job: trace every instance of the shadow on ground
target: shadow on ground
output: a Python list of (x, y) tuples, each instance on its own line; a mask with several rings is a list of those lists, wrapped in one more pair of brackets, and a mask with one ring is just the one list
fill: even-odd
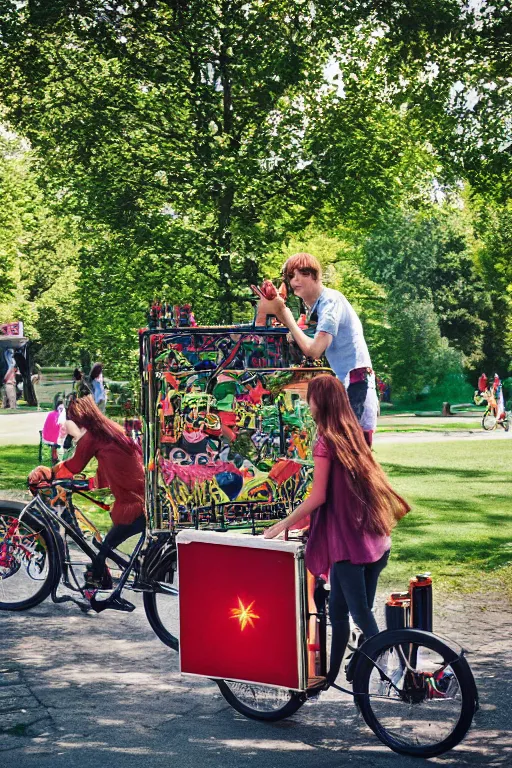
[[(341, 766), (418, 766), (417, 760), (398, 756), (381, 745), (357, 714), (351, 699), (329, 691), (317, 704), (304, 706), (293, 718), (272, 725), (247, 720), (229, 708), (213, 683), (179, 677), (178, 657), (155, 638), (140, 606), (134, 614), (81, 615), (71, 607), (45, 603), (28, 613), (0, 615), (3, 657), (0, 696), (3, 701), (0, 742), (10, 765), (26, 768), (97, 768), (105, 763), (116, 768), (137, 768), (145, 764), (154, 768), (179, 763), (180, 768), (201, 766), (229, 768), (243, 765), (276, 768), (296, 768), (298, 761), (314, 768)], [(447, 766), (505, 766), (511, 763), (512, 741), (510, 714), (512, 703), (512, 665), (510, 660), (512, 615), (492, 598), (465, 598), (465, 603), (438, 600), (437, 631), (465, 645), (472, 653), (470, 660), (478, 681), (482, 706), (470, 735), (455, 751), (435, 760)]]

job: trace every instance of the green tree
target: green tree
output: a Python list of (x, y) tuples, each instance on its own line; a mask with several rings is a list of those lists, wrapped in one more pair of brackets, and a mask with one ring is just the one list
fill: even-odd
[[(31, 0), (30, 4), (7, 0), (0, 10), (0, 93), (11, 121), (38, 151), (40, 175), (49, 201), (76, 217), (81, 243), (79, 275), (80, 315), (90, 354), (124, 365), (133, 348), (133, 331), (141, 324), (143, 307), (154, 295), (169, 291), (175, 301), (193, 300), (206, 322), (238, 318), (241, 288), (259, 277), (262, 256), (314, 220), (325, 232), (343, 222), (354, 230), (374, 227), (379, 217), (433, 179), (454, 183), (468, 168), (475, 180), (506, 175), (508, 157), (503, 117), (509, 93), (499, 53), (487, 50), (497, 32), (506, 43), (508, 11), (503, 2), (483, 10), (454, 0), (414, 0), (408, 3), (361, 0), (351, 4), (321, 0), (249, 0), (128, 0), (120, 5), (104, 0)], [(466, 313), (467, 330), (462, 335), (462, 319), (452, 322), (454, 309), (448, 305), (445, 329), (467, 350), (478, 336)], [(468, 94), (474, 85), (489, 108), (481, 113), (468, 107)], [(432, 298), (442, 314), (446, 312), (433, 288)], [(458, 77), (466, 94), (459, 108)], [(489, 141), (481, 141), (487, 125)], [(446, 263), (447, 274), (457, 267)]]
[(512, 203), (509, 199), (505, 204), (492, 203), (487, 199), (477, 196), (474, 200), (476, 209), (475, 222), (479, 240), (478, 260), (490, 299), (491, 305), (485, 317), (484, 370), (496, 372), (503, 377), (512, 371)]
[(1, 285), (0, 298), (0, 322), (23, 319), (25, 333), (34, 343), (33, 349), (42, 363), (57, 364), (76, 357), (81, 328), (77, 298), (78, 267), (77, 250), (72, 231), (72, 222), (55, 215), (46, 202), (37, 181), (33, 156), (27, 145), (17, 136), (3, 130), (3, 138), (0, 147), (0, 196), (3, 202), (0, 211)]
[(475, 245), (470, 217), (466, 211), (446, 205), (431, 205), (420, 209), (402, 208), (393, 211), (366, 239), (364, 249), (368, 274), (388, 291), (390, 304), (397, 309), (401, 306), (424, 301), (431, 302), (437, 317), (441, 335), (447, 338), (452, 346), (464, 354), (466, 368), (474, 372), (483, 362), (486, 321), (491, 307), (491, 301), (475, 257)]
[(14, 137), (0, 124), (0, 199), (2, 203), (0, 207), (0, 294), (5, 302), (7, 297), (12, 297), (15, 288), (14, 271), (18, 255), (18, 248), (23, 229), (20, 214), (20, 209), (23, 197), (23, 175), (21, 170), (12, 155), (19, 152), (19, 148), (13, 141)]
[[(95, 353), (112, 349), (112, 337), (128, 338), (141, 320), (141, 306), (167, 283), (176, 302), (209, 293), (217, 302), (201, 302), (207, 311), (206, 321), (232, 318), (241, 287), (258, 279), (260, 257), (292, 231), (302, 229), (314, 213), (336, 221), (368, 222), (401, 189), (418, 153), (407, 149), (424, 143), (416, 115), (398, 110), (385, 95), (374, 98), (382, 83), (372, 84), (381, 62), (374, 58), (375, 30), (381, 27), (379, 4), (361, 2), (355, 9), (321, 0), (313, 6), (299, 0), (192, 2), (127, 2), (119, 6), (102, 1), (41, 3), (36, 0), (27, 6), (9, 2), (0, 18), (3, 47), (0, 57), (1, 90), (10, 118), (38, 149), (45, 185), (65, 209), (80, 217), (82, 240), (87, 241), (81, 257), (81, 289), (87, 303), (85, 331)], [(116, 308), (130, 303), (136, 308), (123, 320)], [(405, 25), (400, 34), (411, 36)]]
[(432, 302), (421, 300), (410, 304), (392, 305), (389, 311), (389, 319), (393, 332), (390, 336), (390, 369), (394, 392), (399, 395), (418, 395), (427, 387), (433, 387), (446, 376), (460, 372), (462, 363), (461, 354), (449, 346), (447, 339), (441, 336), (437, 318)]

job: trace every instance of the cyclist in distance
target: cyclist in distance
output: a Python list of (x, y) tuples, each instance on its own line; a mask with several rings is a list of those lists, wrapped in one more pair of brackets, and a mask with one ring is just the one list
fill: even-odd
[(287, 517), (266, 530), (264, 538), (273, 538), (291, 527), (302, 527), (298, 524), (311, 515), (305, 562), (308, 570), (316, 576), (324, 576), (330, 572), (329, 610), (332, 628), (331, 656), (327, 684), (335, 683), (350, 634), (349, 612), (366, 639), (379, 632), (372, 610), (379, 576), (387, 563), (391, 545), (390, 533), (394, 525), (411, 509), (406, 501), (392, 489), (383, 470), (375, 460), (356, 419), (343, 384), (331, 375), (319, 375), (308, 384), (307, 399), (319, 434), (313, 450), (314, 464), (314, 479), (310, 495)]
[(104, 415), (95, 404), (94, 398), (90, 395), (79, 399), (72, 398), (67, 409), (68, 423), (72, 422), (69, 430), (77, 440), (75, 453), (72, 457), (50, 468), (39, 466), (29, 474), (29, 484), (35, 484), (41, 480), (68, 479), (83, 471), (93, 456), (98, 460), (98, 470), (96, 478), (90, 480), (91, 487), (109, 487), (115, 500), (110, 512), (113, 524), (100, 547), (98, 553), (86, 575), (87, 597), (91, 598), (102, 585), (106, 555), (109, 549), (117, 547), (121, 542), (144, 531), (146, 523), (144, 508), (144, 474), (141, 447), (125, 435), (121, 426)]

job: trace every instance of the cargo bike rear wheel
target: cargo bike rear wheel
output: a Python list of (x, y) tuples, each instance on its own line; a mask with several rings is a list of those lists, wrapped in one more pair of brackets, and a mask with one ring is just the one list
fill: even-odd
[(353, 688), (356, 702), (367, 724), (383, 743), (397, 753), (426, 758), (435, 757), (455, 747), (466, 735), (478, 706), (478, 695), (472, 672), (462, 652), (458, 652), (443, 640), (428, 632), (410, 629), (384, 631), (370, 639), (361, 647), (355, 671)]
[(179, 651), (179, 625), (177, 555), (175, 536), (171, 533), (156, 534), (145, 555), (141, 575), (142, 581), (154, 589), (143, 592), (143, 603), (147, 618), (154, 632), (163, 643), (175, 651)]

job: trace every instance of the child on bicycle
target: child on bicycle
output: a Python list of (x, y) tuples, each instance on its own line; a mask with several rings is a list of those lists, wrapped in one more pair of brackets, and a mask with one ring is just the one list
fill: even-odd
[(68, 428), (77, 441), (74, 455), (50, 469), (40, 465), (29, 474), (29, 483), (34, 484), (43, 479), (71, 478), (82, 471), (94, 456), (98, 462), (98, 470), (94, 487), (109, 487), (115, 499), (110, 512), (113, 524), (104, 539), (90, 570), (86, 572), (86, 589), (88, 598), (92, 598), (95, 590), (101, 588), (108, 550), (115, 547), (128, 538), (144, 531), (146, 522), (144, 511), (144, 472), (140, 446), (124, 434), (122, 427), (104, 415), (95, 404), (94, 398), (90, 395), (79, 399), (72, 397), (67, 408)]
[(307, 399), (318, 430), (318, 438), (313, 451), (314, 463), (314, 479), (310, 495), (287, 517), (265, 531), (265, 538), (272, 538), (304, 521), (311, 514), (309, 534), (305, 557), (308, 570), (318, 577), (330, 573), (329, 611), (332, 627), (331, 656), (327, 684), (334, 683), (338, 674), (350, 634), (349, 612), (366, 639), (379, 632), (372, 610), (379, 576), (387, 563), (391, 545), (390, 533), (396, 522), (410, 510), (408, 503), (392, 489), (384, 472), (374, 458), (352, 409), (344, 385), (332, 375), (321, 375), (313, 378), (308, 387)]

